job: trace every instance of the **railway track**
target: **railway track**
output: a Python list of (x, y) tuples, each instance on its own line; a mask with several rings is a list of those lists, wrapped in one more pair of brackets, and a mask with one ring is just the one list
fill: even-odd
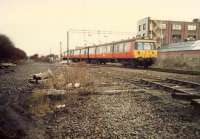
[(167, 92), (171, 93), (172, 98), (183, 100), (190, 101), (192, 105), (196, 106), (194, 107), (200, 109), (200, 84), (198, 83), (187, 81), (180, 80), (176, 79), (168, 78), (164, 80), (160, 80), (154, 79), (156, 80), (148, 79), (140, 79), (140, 83), (144, 85), (158, 89), (167, 91)]
[(159, 79), (161, 78), (147, 79), (125, 79), (125, 80), (119, 77), (114, 79), (120, 80), (124, 82), (132, 83), (137, 85), (139, 86), (143, 86), (156, 89), (160, 89), (158, 90), (169, 92), (174, 99), (188, 101), (195, 107), (193, 108), (200, 110), (200, 84), (195, 82), (188, 81), (175, 79), (171, 78), (167, 78), (163, 80)]
[(156, 71), (160, 72), (173, 73), (179, 74), (192, 75), (200, 75), (200, 71), (196, 71), (182, 70), (171, 69), (157, 68), (150, 68), (146, 69), (139, 67), (135, 68), (127, 66), (126, 67), (120, 64), (112, 64), (108, 63), (110, 64), (101, 65), (97, 65), (95, 64), (90, 66), (94, 68), (96, 67), (96, 68), (100, 66), (103, 67), (111, 67), (126, 68), (132, 69), (143, 70)]
[(170, 69), (156, 68), (150, 68), (147, 70), (156, 71), (163, 72), (174, 73), (181, 74), (194, 75), (200, 75), (200, 71), (196, 71), (182, 70)]

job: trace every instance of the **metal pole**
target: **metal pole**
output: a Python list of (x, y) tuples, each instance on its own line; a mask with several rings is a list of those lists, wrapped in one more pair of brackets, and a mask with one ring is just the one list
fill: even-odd
[(60, 40), (60, 59), (61, 61), (63, 56), (62, 55), (62, 42)]
[(69, 31), (67, 31), (67, 62), (69, 65)]
[(152, 20), (150, 20), (151, 24), (150, 22), (151, 35), (151, 39), (153, 39), (153, 24)]
[(163, 43), (163, 38), (162, 25), (162, 21), (160, 24), (161, 33), (160, 46), (161, 48)]

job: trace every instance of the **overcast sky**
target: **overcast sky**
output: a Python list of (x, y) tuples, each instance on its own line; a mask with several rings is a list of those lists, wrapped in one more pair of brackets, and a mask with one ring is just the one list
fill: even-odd
[[(190, 21), (194, 18), (200, 18), (200, 0), (0, 0), (0, 33), (5, 34), (10, 37), (12, 41), (16, 44), (16, 46), (26, 51), (30, 55), (35, 53), (44, 54), (48, 54), (51, 48), (53, 53), (59, 53), (59, 41), (63, 41), (63, 49), (66, 49), (66, 31), (71, 28), (76, 29), (102, 30), (126, 32), (132, 32), (136, 33), (136, 26), (139, 19), (149, 16), (158, 19), (183, 20)], [(82, 43), (86, 40), (90, 43), (95, 39), (95, 35), (81, 34), (72, 33), (70, 41), (70, 46), (71, 48)], [(107, 41), (113, 37), (109, 36)], [(97, 38), (102, 36), (96, 36)]]

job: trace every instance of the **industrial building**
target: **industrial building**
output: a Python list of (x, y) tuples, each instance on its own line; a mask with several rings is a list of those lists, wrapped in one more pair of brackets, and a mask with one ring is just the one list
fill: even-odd
[(200, 21), (199, 19), (195, 19), (191, 22), (179, 21), (161, 20), (156, 20), (152, 19), (149, 17), (148, 17), (138, 21), (137, 28), (137, 36), (140, 37), (148, 37), (153, 39), (157, 41), (159, 47), (161, 47), (168, 44), (179, 42), (181, 42), (193, 40), (200, 40)]

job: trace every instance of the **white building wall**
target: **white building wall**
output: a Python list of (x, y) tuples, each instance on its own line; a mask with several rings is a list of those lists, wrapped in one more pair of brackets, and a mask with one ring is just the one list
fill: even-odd
[(142, 19), (138, 21), (137, 26), (137, 36), (143, 37), (141, 36), (147, 37), (149, 32), (149, 24), (150, 18), (148, 17), (143, 19)]

